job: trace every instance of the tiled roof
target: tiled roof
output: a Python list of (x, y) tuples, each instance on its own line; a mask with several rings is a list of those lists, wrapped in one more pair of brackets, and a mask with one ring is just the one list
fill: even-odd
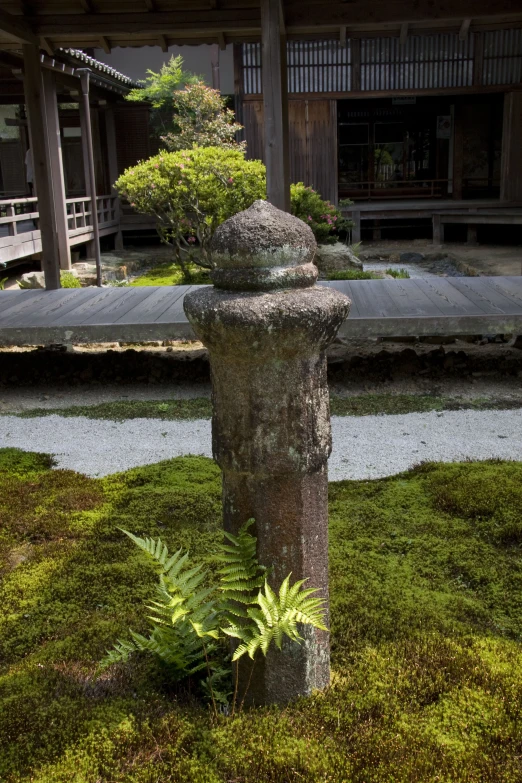
[(57, 54), (63, 53), (76, 60), (78, 60), (86, 66), (92, 68), (96, 71), (105, 75), (109, 78), (118, 82), (128, 88), (132, 88), (141, 86), (138, 82), (112, 68), (106, 64), (89, 56), (79, 49), (65, 48), (61, 48), (57, 50)]

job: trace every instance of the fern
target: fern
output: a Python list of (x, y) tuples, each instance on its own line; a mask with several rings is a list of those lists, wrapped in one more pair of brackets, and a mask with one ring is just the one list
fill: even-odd
[(205, 669), (212, 669), (212, 662), (208, 662), (208, 655), (216, 650), (216, 641), (220, 639), (219, 626), (219, 613), (215, 607), (215, 601), (209, 600), (215, 589), (199, 587), (207, 576), (201, 565), (188, 568), (188, 554), (179, 550), (170, 556), (166, 545), (159, 539), (141, 538), (127, 531), (123, 531), (154, 563), (160, 573), (155, 599), (146, 608), (151, 612), (148, 616), (152, 624), (152, 630), (148, 638), (131, 630), (132, 642), (118, 642), (100, 663), (102, 669), (116, 662), (126, 662), (133, 652), (147, 652), (155, 654), (171, 667), (173, 673), (179, 680)]
[(235, 535), (225, 533), (226, 541), (215, 558), (221, 565), (218, 571), (220, 582), (217, 588), (202, 586), (207, 582), (208, 574), (201, 565), (190, 567), (188, 554), (180, 549), (171, 555), (161, 539), (141, 538), (127, 531), (123, 531), (153, 562), (159, 574), (155, 599), (146, 606), (152, 627), (149, 637), (130, 630), (130, 640), (119, 640), (100, 663), (101, 670), (115, 663), (126, 663), (134, 653), (147, 652), (157, 656), (168, 665), (177, 680), (206, 671), (207, 677), (201, 680), (202, 692), (211, 698), (216, 713), (218, 704), (227, 704), (230, 695), (226, 685), (232, 670), (223, 663), (227, 658), (226, 638), (238, 639), (238, 643), (232, 655), (232, 662), (246, 654), (253, 659), (259, 650), (265, 656), (273, 643), (280, 650), (285, 636), (297, 644), (302, 641), (298, 625), (309, 625), (324, 630), (324, 601), (316, 596), (316, 589), (304, 588), (305, 579), (291, 584), (289, 574), (276, 594), (267, 582), (268, 570), (257, 561), (257, 539), (249, 531), (255, 520), (249, 519)]
[(247, 607), (247, 615), (250, 622), (224, 627), (223, 632), (242, 641), (233, 654), (232, 660), (235, 661), (247, 653), (252, 660), (259, 649), (265, 656), (273, 641), (280, 650), (284, 635), (296, 642), (302, 641), (298, 628), (298, 623), (315, 627), (323, 630), (327, 630), (323, 623), (324, 607), (324, 600), (313, 596), (318, 590), (312, 588), (302, 589), (306, 580), (301, 580), (290, 585), (290, 574), (283, 582), (277, 595), (265, 580), (264, 589), (257, 594), (257, 606)]
[(230, 544), (223, 543), (220, 548), (221, 553), (216, 556), (216, 560), (224, 565), (218, 570), (220, 577), (220, 590), (223, 602), (222, 607), (223, 613), (228, 622), (233, 622), (234, 618), (247, 618), (247, 613), (244, 607), (255, 603), (257, 593), (264, 583), (266, 578), (267, 569), (259, 565), (256, 554), (257, 546), (257, 539), (247, 531), (254, 524), (254, 520), (250, 519), (240, 529), (236, 537), (225, 531), (224, 535)]

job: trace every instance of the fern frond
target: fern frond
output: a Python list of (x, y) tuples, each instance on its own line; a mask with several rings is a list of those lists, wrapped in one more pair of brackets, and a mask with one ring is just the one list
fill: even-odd
[(124, 529), (118, 528), (125, 534), (161, 568), (163, 573), (165, 570), (165, 565), (172, 562), (176, 558), (181, 557), (182, 549), (177, 552), (169, 559), (168, 547), (159, 539), (148, 538), (142, 538), (135, 535)]
[(323, 621), (324, 613), (324, 601), (314, 595), (318, 590), (311, 588), (302, 588), (307, 580), (300, 580), (290, 585), (290, 574), (281, 585), (277, 595), (265, 580), (264, 589), (259, 591), (256, 604), (247, 607), (248, 622), (242, 626), (232, 623), (221, 629), (225, 634), (240, 639), (243, 643), (238, 646), (233, 655), (234, 662), (245, 654), (252, 658), (259, 649), (265, 656), (272, 642), (281, 650), (284, 636), (297, 643), (303, 640), (299, 632), (298, 624), (310, 625), (327, 631)]
[(130, 657), (137, 649), (133, 643), (128, 641), (117, 640), (112, 649), (108, 651), (105, 657), (101, 661), (98, 666), (99, 671), (103, 670), (116, 663), (126, 663)]

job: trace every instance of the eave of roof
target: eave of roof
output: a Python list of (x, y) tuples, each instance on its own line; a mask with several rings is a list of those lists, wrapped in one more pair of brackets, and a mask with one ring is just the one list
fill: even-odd
[(106, 78), (130, 89), (142, 86), (137, 82), (104, 63), (88, 55), (79, 49), (67, 48), (60, 48), (55, 53), (55, 57), (60, 57), (60, 55), (65, 55), (72, 60), (78, 62), (87, 67), (91, 68), (95, 71), (101, 74)]

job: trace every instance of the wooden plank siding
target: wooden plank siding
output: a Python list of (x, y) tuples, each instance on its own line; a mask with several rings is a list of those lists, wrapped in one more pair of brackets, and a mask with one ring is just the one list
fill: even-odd
[[(288, 55), (288, 88), (290, 94), (328, 94), (381, 93), (385, 92), (450, 90), (469, 91), (480, 85), (487, 89), (521, 83), (522, 79), (522, 27), (482, 32), (469, 31), (463, 40), (457, 32), (439, 32), (425, 35), (413, 30), (402, 44), (400, 35), (394, 32), (385, 37), (361, 37), (349, 38), (343, 43), (333, 40), (289, 41), (287, 45)], [(260, 43), (243, 44), (242, 71), (244, 96), (259, 95), (262, 91), (261, 67), (262, 63)]]
[(149, 119), (150, 110), (147, 105), (135, 104), (117, 104), (114, 108), (114, 120), (117, 143), (117, 166), (119, 174), (139, 161), (146, 159), (157, 152), (157, 141), (152, 137)]
[(507, 201), (522, 201), (522, 92), (512, 91), (505, 96), (502, 148), (501, 173), (501, 199)]
[[(337, 101), (326, 99), (314, 101), (291, 99), (289, 103), (290, 178), (292, 183), (301, 181), (317, 190), (324, 198), (337, 203)], [(247, 158), (264, 160), (264, 136), (263, 105), (261, 101), (245, 101), (243, 108), (243, 120), (247, 142)]]

